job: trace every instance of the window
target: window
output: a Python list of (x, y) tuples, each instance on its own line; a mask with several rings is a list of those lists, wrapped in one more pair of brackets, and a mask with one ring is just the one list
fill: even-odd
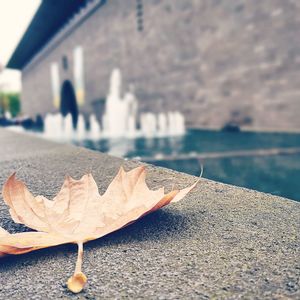
[(136, 12), (137, 26), (137, 30), (139, 31), (143, 31), (144, 27), (144, 22), (143, 17), (144, 13), (143, 11), (144, 7), (143, 9), (143, 4), (142, 0), (136, 0)]
[(67, 56), (64, 55), (62, 59), (62, 65), (64, 70), (68, 70), (68, 61)]

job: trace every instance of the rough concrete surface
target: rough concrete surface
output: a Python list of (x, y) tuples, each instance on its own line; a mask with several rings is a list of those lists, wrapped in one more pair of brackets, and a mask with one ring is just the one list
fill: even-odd
[[(74, 295), (67, 291), (65, 282), (73, 272), (77, 254), (75, 245), (65, 245), (42, 250), (23, 255), (7, 257), (0, 261), (0, 299), (58, 299), (62, 298), (85, 299), (141, 299), (300, 299), (299, 279), (300, 275), (300, 263), (299, 258), (300, 206), (297, 202), (254, 191), (227, 185), (203, 179), (194, 191), (182, 201), (145, 217), (134, 224), (98, 240), (86, 244), (83, 269), (89, 280), (82, 294)], [(0, 130), (0, 186), (13, 171), (18, 170), (17, 176), (26, 182), (32, 192), (50, 197), (54, 196), (58, 191), (66, 173), (77, 178), (91, 170), (99, 186), (100, 192), (104, 191), (122, 163), (128, 169), (138, 164), (76, 147), (56, 144), (25, 135)], [(183, 187), (195, 181), (194, 177), (188, 175), (148, 165), (148, 182), (151, 187), (165, 186), (170, 189), (173, 184), (178, 187)], [(11, 232), (23, 231), (25, 227), (16, 224), (11, 220), (6, 206), (0, 198), (0, 225)]]

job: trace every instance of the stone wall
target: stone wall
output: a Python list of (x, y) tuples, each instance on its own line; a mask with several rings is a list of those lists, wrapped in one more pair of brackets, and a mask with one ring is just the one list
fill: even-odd
[(179, 110), (183, 112), (190, 127), (200, 127), (207, 126), (220, 127), (232, 119), (253, 128), (276, 129), (300, 129), (300, 119), (298, 115), (300, 108), (300, 45), (297, 38), (300, 34), (299, 0), (254, 0), (250, 1), (240, 0), (150, 0), (144, 1), (144, 29), (141, 33), (137, 29), (135, 0), (113, 0), (97, 10), (51, 51), (44, 49), (38, 62), (31, 61), (23, 71), (23, 92), (22, 96), (24, 112), (30, 114), (43, 113), (56, 110), (53, 105), (50, 78), (50, 63), (54, 61), (61, 63), (63, 55), (67, 55), (71, 66), (68, 71), (60, 70), (61, 80), (68, 78), (72, 80), (72, 51), (77, 45), (82, 45), (84, 52), (86, 103), (80, 110), (85, 113), (90, 113), (97, 105), (97, 101), (107, 95), (109, 78), (112, 68), (118, 67), (122, 70), (125, 88), (132, 82), (135, 86), (137, 95), (140, 101), (140, 109), (154, 111)]

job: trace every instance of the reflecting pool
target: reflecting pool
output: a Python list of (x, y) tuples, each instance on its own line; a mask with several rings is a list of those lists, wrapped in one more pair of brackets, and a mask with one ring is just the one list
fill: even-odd
[[(228, 132), (224, 132), (204, 130), (189, 130), (185, 136), (168, 138), (109, 139), (103, 139), (98, 141), (84, 140), (75, 144), (121, 157), (138, 159), (160, 166), (195, 175), (199, 175), (201, 163), (204, 167), (204, 177), (209, 179), (262, 191), (300, 201), (300, 134), (286, 133)], [(295, 154), (257, 155), (254, 150), (267, 149), (279, 149), (291, 149), (296, 149)], [(253, 150), (253, 153), (242, 155), (245, 150)], [(213, 153), (217, 155), (212, 158), (208, 155)], [(240, 151), (241, 156), (237, 155)]]

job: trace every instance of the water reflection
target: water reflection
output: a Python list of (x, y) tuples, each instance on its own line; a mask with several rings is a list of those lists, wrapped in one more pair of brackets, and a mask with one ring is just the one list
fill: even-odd
[[(300, 201), (300, 156), (299, 154), (289, 155), (278, 155), (254, 157), (237, 157), (206, 159), (200, 161), (196, 158), (198, 154), (205, 153), (231, 151), (294, 147), (300, 147), (300, 135), (296, 134), (243, 132), (237, 133), (194, 130), (190, 130), (184, 137), (160, 138), (153, 138), (121, 139), (92, 141), (86, 140), (75, 144), (117, 156), (131, 158), (139, 158), (154, 164), (198, 176), (200, 172), (200, 164), (204, 164), (204, 176), (210, 179), (245, 187), (286, 197)], [(180, 155), (185, 155), (186, 159), (176, 159)]]
[(204, 176), (206, 178), (226, 183), (249, 188), (300, 201), (300, 155), (273, 155), (275, 156), (254, 157), (232, 158), (228, 158), (208, 159), (199, 161), (194, 159), (177, 161), (157, 161), (153, 163), (156, 165), (188, 173), (197, 176), (200, 172), (200, 163), (204, 164)]

